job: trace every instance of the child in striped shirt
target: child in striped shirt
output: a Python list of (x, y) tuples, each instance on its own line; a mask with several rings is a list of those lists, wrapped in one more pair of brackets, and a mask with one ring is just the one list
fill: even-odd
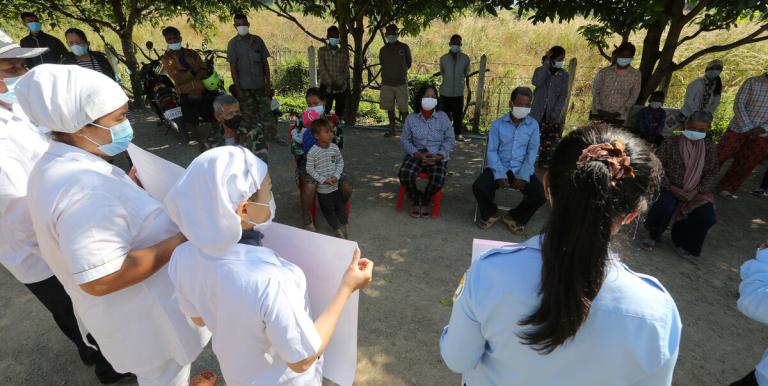
[(337, 145), (333, 143), (332, 125), (326, 118), (319, 118), (312, 123), (311, 132), (317, 142), (312, 147), (307, 154), (306, 171), (315, 181), (309, 182), (318, 184), (317, 191), (319, 206), (327, 222), (336, 232), (337, 236), (344, 239), (348, 238), (348, 214), (338, 186), (344, 167), (344, 162), (340, 150)]

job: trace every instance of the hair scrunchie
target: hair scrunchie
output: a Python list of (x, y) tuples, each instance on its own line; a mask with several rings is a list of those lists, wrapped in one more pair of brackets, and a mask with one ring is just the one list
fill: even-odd
[(629, 156), (625, 154), (625, 143), (619, 140), (615, 140), (611, 143), (593, 144), (584, 149), (576, 163), (577, 167), (581, 167), (587, 163), (594, 161), (603, 162), (609, 168), (611, 175), (611, 187), (614, 188), (618, 181), (626, 177), (633, 178), (635, 177), (633, 169), (631, 165), (631, 160)]

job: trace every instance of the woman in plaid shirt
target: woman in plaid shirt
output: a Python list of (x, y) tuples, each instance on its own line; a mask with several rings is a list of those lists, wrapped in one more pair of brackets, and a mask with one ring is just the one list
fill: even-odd
[[(432, 85), (423, 85), (417, 92), (413, 107), (414, 111), (405, 120), (401, 140), (401, 146), (405, 153), (404, 160), (399, 171), (400, 184), (405, 185), (409, 196), (413, 202), (411, 217), (418, 218), (427, 218), (430, 214), (427, 209), (433, 195), (442, 188), (447, 172), (447, 161), (455, 143), (455, 139), (452, 125), (446, 113), (436, 110), (438, 94), (436, 87)], [(429, 175), (427, 185), (424, 191), (419, 190), (416, 185), (416, 178), (420, 172), (425, 172)]]

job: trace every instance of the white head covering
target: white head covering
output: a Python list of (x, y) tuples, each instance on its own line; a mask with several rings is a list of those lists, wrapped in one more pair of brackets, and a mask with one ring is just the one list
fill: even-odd
[(20, 59), (36, 57), (48, 51), (50, 49), (46, 47), (34, 48), (22, 48), (17, 44), (6, 34), (4, 30), (0, 29), (0, 59)]
[(216, 256), (224, 253), (239, 241), (242, 236), (241, 219), (235, 212), (239, 204), (257, 191), (267, 174), (267, 165), (249, 151), (239, 146), (222, 146), (206, 151), (193, 160), (186, 172), (165, 197), (164, 202), (166, 212), (192, 244), (209, 255)]
[(123, 106), (129, 100), (124, 91), (114, 80), (98, 72), (75, 65), (42, 64), (33, 68), (17, 82), (15, 89), (19, 104), (32, 122), (58, 132), (75, 133), (85, 126)]

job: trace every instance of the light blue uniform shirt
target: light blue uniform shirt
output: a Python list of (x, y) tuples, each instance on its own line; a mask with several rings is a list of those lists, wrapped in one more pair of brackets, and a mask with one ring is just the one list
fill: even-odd
[[(743, 264), (741, 268), (741, 277), (742, 281), (739, 288), (740, 296), (737, 304), (738, 308), (742, 313), (751, 318), (764, 324), (768, 324), (768, 249), (758, 250), (756, 258), (748, 261)], [(768, 385), (768, 349), (764, 354), (762, 360), (756, 367), (755, 374), (759, 385)]]
[(634, 273), (614, 257), (610, 258), (606, 268), (606, 278), (592, 306), (587, 319), (573, 338), (547, 355), (543, 355), (522, 343), (519, 335), (531, 326), (519, 326), (519, 322), (532, 314), (540, 303), (539, 289), (542, 263), (540, 247), (540, 236), (536, 236), (520, 246), (490, 250), (472, 264), (456, 294), (449, 325), (444, 329), (440, 343), (442, 357), (450, 369), (463, 375), (467, 386), (502, 385), (548, 386), (614, 386), (631, 385), (658, 386), (671, 385), (674, 368), (677, 358), (681, 333), (681, 321), (674, 301), (661, 284), (652, 277)]
[(516, 178), (529, 182), (530, 177), (535, 171), (535, 162), (539, 148), (540, 140), (539, 123), (530, 116), (526, 116), (518, 127), (511, 120), (510, 114), (506, 114), (493, 122), (488, 135), (487, 158), (488, 167), (492, 168), (495, 180), (507, 178), (506, 173), (510, 169)]

